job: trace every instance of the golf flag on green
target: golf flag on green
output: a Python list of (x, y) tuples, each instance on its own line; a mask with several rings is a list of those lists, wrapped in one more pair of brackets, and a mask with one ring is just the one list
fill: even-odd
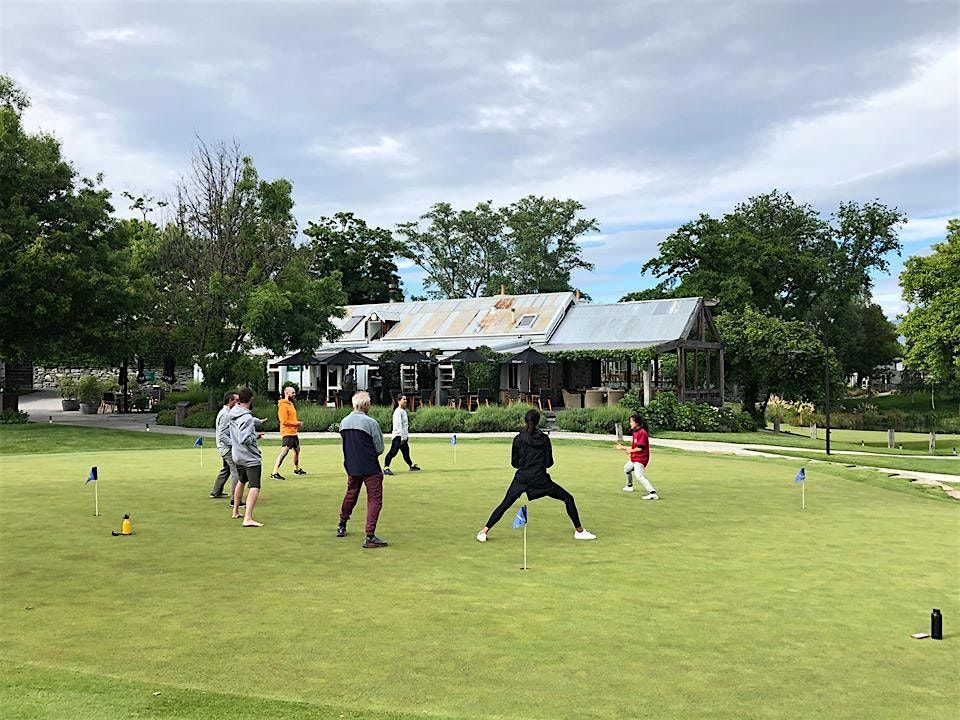
[(513, 529), (517, 529), (523, 526), (527, 523), (527, 509), (525, 505), (522, 505), (519, 509), (513, 521)]
[(801, 468), (795, 477), (795, 483), (801, 483), (801, 507), (803, 511), (805, 508), (805, 470), (802, 466)]
[(523, 570), (527, 570), (527, 546), (526, 527), (528, 518), (526, 505), (522, 505), (519, 509), (513, 521), (513, 528), (515, 529), (523, 527)]
[(93, 482), (95, 487), (95, 516), (99, 516), (98, 487), (99, 489), (98, 476), (98, 471), (97, 466), (93, 466), (90, 470), (85, 485)]

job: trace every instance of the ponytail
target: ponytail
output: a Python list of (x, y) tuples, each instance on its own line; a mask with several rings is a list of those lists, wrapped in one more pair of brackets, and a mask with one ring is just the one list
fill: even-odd
[(534, 435), (538, 429), (540, 418), (540, 414), (536, 409), (532, 408), (525, 413), (524, 418), (525, 426), (523, 432), (524, 440), (527, 444), (531, 444)]

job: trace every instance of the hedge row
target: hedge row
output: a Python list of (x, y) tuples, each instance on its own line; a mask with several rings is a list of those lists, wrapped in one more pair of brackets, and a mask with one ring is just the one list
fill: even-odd
[[(611, 407), (562, 411), (556, 414), (556, 428), (566, 431), (599, 434), (613, 434), (616, 422), (627, 428), (630, 414), (637, 411), (645, 418), (652, 431), (673, 430), (708, 432), (740, 432), (757, 430), (752, 416), (729, 407), (718, 408), (693, 402), (679, 403), (671, 394), (662, 394), (649, 406), (632, 407), (626, 403)], [(529, 407), (521, 403), (507, 406), (483, 406), (474, 412), (443, 407), (428, 407), (409, 413), (410, 432), (425, 433), (517, 432), (523, 425), (523, 416)], [(349, 412), (347, 408), (335, 409), (307, 403), (298, 403), (297, 409), (303, 432), (337, 431), (340, 422)], [(189, 407), (184, 426), (192, 428), (213, 428), (217, 411), (207, 410), (205, 404)], [(267, 419), (262, 429), (272, 432), (279, 430), (276, 415), (269, 404), (255, 404), (254, 413)], [(385, 433), (391, 432), (392, 410), (381, 406), (371, 406), (370, 416), (376, 419)], [(163, 411), (158, 414), (158, 424), (174, 424), (174, 411)], [(635, 396), (624, 399), (629, 402), (636, 402)], [(545, 425), (545, 418), (541, 418), (541, 426)]]

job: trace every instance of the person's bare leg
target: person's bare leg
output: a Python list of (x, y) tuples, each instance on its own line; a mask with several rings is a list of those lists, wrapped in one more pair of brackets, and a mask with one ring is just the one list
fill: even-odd
[(253, 519), (253, 510), (256, 504), (260, 492), (260, 488), (251, 488), (247, 495), (245, 514), (243, 522), (243, 527), (261, 527), (262, 523), (258, 522)]
[(293, 461), (295, 469), (299, 469), (299, 447), (293, 449)]
[(277, 474), (282, 463), (286, 456), (289, 451), (289, 447), (283, 446), (276, 461), (273, 471), (273, 474)]
[(234, 490), (231, 509), (232, 514), (232, 518), (236, 518), (240, 517), (239, 511), (239, 504), (241, 501), (243, 494), (244, 483), (238, 482)]

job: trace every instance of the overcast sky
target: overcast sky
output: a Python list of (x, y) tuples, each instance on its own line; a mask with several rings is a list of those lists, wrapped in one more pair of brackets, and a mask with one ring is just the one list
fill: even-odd
[[(576, 198), (603, 230), (584, 241), (584, 254), (597, 268), (573, 279), (597, 301), (615, 301), (625, 293), (655, 284), (640, 268), (672, 229), (701, 212), (722, 213), (748, 197), (778, 187), (828, 213), (841, 201), (880, 201), (901, 208), (911, 219), (902, 234), (905, 259), (944, 237), (946, 219), (960, 215), (960, 11), (956, 2), (473, 2), (56, 2), (0, 0), (0, 67), (26, 89), (34, 103), (24, 116), (28, 128), (50, 131), (62, 140), (65, 153), (86, 176), (102, 171), (111, 190), (167, 195), (189, 161), (197, 135), (208, 141), (236, 139), (265, 178), (290, 178), (300, 222), (346, 209), (385, 228), (415, 218), (440, 200), (465, 208), (487, 199), (506, 204), (528, 194)], [(892, 317), (903, 309), (896, 276), (904, 258), (892, 258), (893, 274), (875, 280), (875, 298)], [(402, 269), (407, 295), (422, 291), (418, 268)]]

